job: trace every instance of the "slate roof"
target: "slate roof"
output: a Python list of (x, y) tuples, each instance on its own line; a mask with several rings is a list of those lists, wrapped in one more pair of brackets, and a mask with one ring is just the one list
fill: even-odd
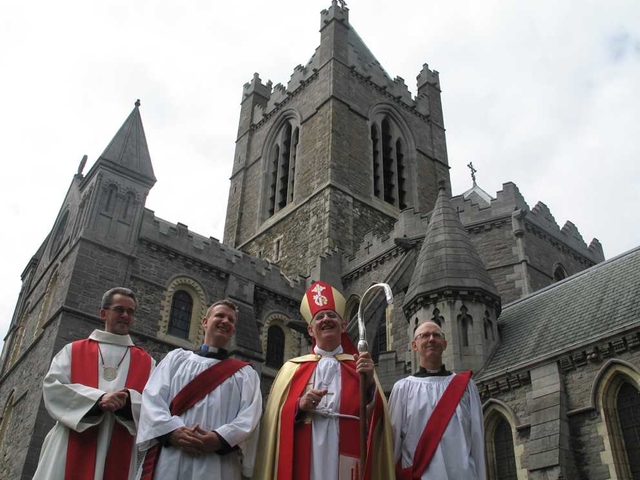
[(479, 290), (498, 298), (498, 292), (484, 265), (464, 228), (445, 188), (441, 186), (420, 253), (416, 265), (405, 300), (405, 308), (422, 296), (447, 289)]
[(99, 158), (110, 161), (156, 182), (139, 109), (140, 102), (137, 101), (133, 110)]
[(631, 327), (640, 327), (640, 246), (619, 256), (599, 264), (505, 306), (498, 323), (501, 329), (501, 343), (493, 357), (478, 375), (479, 380), (509, 370), (514, 371), (524, 363), (546, 358), (567, 350), (589, 344), (604, 336), (612, 336)]

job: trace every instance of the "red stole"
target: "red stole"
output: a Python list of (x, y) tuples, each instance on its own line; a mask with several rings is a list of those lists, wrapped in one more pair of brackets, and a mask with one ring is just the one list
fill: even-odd
[[(179, 416), (188, 410), (214, 390), (221, 384), (241, 369), (250, 364), (231, 358), (227, 358), (208, 368), (196, 376), (184, 387), (176, 395), (172, 400), (169, 407), (171, 415)], [(148, 450), (144, 462), (141, 480), (153, 480), (154, 470), (160, 455), (160, 446), (158, 443)]]
[(417, 445), (414, 455), (414, 464), (404, 469), (401, 466), (401, 458), (396, 466), (397, 480), (419, 480), (427, 469), (445, 431), (465, 391), (472, 374), (471, 370), (455, 375), (452, 379), (429, 418)]
[[(95, 475), (97, 443), (100, 424), (87, 429), (83, 432), (69, 431), (65, 471), (65, 480), (93, 480)], [(135, 439), (124, 426), (115, 422), (105, 464), (103, 480), (121, 480), (127, 476), (130, 468), (131, 454)], [(98, 388), (99, 379), (98, 342), (89, 339), (72, 342), (71, 363), (71, 383), (79, 383), (89, 387)], [(125, 384), (125, 388), (141, 392), (146, 384), (151, 370), (151, 358), (148, 353), (139, 347), (129, 346), (130, 357), (129, 368)]]
[[(281, 413), (280, 422), (280, 438), (277, 467), (277, 480), (308, 480), (310, 475), (312, 438), (312, 423), (295, 422), (295, 418), (298, 401), (305, 389), (318, 363), (310, 360), (300, 364), (293, 376), (288, 396), (284, 403)], [(340, 361), (341, 371), (341, 384), (340, 413), (359, 417), (359, 376), (355, 369), (355, 360)], [(355, 419), (339, 418), (339, 451), (340, 455), (353, 457), (359, 460), (359, 422)]]

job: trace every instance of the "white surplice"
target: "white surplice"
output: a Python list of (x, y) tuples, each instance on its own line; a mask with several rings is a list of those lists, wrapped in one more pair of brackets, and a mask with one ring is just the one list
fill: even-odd
[[(102, 480), (106, 458), (115, 421), (122, 424), (130, 434), (135, 435), (141, 402), (141, 394), (133, 390), (129, 390), (133, 420), (129, 420), (116, 413), (102, 412), (97, 415), (86, 416), (103, 394), (124, 389), (129, 368), (131, 356), (127, 348), (134, 345), (129, 335), (118, 335), (96, 329), (89, 338), (98, 342), (106, 366), (116, 366), (122, 358), (115, 380), (109, 381), (104, 379), (102, 364), (99, 354), (97, 359), (99, 376), (98, 388), (70, 383), (72, 344), (67, 344), (54, 358), (43, 383), (43, 394), (45, 406), (53, 419), (58, 421), (47, 436), (44, 442), (34, 480), (64, 480), (68, 438), (70, 429), (81, 433), (92, 426), (99, 425), (99, 431), (96, 454), (96, 466), (94, 480)], [(132, 450), (131, 465), (128, 478), (133, 479), (136, 473), (136, 450), (135, 443)], [(152, 361), (151, 369), (156, 364)]]
[[(484, 451), (484, 437), (482, 407), (477, 388), (471, 379), (447, 427), (429, 466), (422, 476), (421, 480), (486, 480)], [(416, 447), (428, 420), (442, 395), (455, 374), (448, 376), (408, 377), (397, 382), (394, 386), (390, 397), (389, 406), (394, 439), (394, 460), (402, 459), (402, 468), (407, 467), (413, 463), (413, 458)]]
[(158, 442), (158, 438), (184, 426), (191, 427), (197, 424), (204, 430), (215, 431), (232, 447), (239, 445), (240, 449), (224, 455), (213, 453), (193, 456), (174, 446), (161, 447), (154, 475), (154, 480), (222, 479), (227, 480), (240, 479), (241, 473), (249, 477), (253, 475), (258, 436), (257, 430), (262, 411), (262, 399), (258, 374), (250, 365), (242, 368), (180, 416), (171, 416), (169, 406), (173, 398), (200, 373), (221, 360), (203, 357), (179, 348), (169, 353), (153, 373), (143, 393), (142, 409), (137, 441), (141, 450), (145, 451)]
[[(339, 480), (339, 418), (331, 416), (325, 416), (319, 413), (314, 413), (312, 424), (312, 445), (310, 475), (310, 480)], [(316, 346), (313, 353), (323, 356), (318, 363), (313, 375), (313, 389), (328, 390), (328, 394), (323, 397), (316, 408), (316, 411), (330, 415), (339, 413), (342, 381), (340, 362), (334, 356), (343, 353), (342, 345), (330, 352), (325, 351)]]

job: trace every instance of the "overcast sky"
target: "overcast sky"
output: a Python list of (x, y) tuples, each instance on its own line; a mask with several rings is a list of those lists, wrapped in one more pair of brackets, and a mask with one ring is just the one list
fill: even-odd
[[(136, 0), (93, 2), (82, 0), (0, 2), (0, 156), (3, 168), (1, 258), (0, 334), (4, 339), (19, 292), (21, 272), (51, 228), (81, 157), (88, 154), (87, 172), (140, 98), (143, 122), (158, 183), (148, 196), (147, 207), (169, 222), (181, 222), (197, 233), (222, 239), (227, 195), (243, 84), (257, 71), (263, 80), (286, 84), (296, 65), (306, 63), (319, 43), (320, 12), (331, 0), (229, 1)], [(425, 62), (440, 75), (453, 192), (461, 193), (472, 185), (466, 163), (474, 162), (479, 185), (494, 197), (505, 181), (516, 182), (531, 208), (540, 200), (547, 204), (560, 227), (567, 219), (576, 224), (587, 244), (597, 236), (608, 258), (640, 245), (639, 211), (640, 205), (640, 1), (498, 1), (349, 0), (350, 22), (392, 78), (400, 75), (415, 94), (415, 78)]]

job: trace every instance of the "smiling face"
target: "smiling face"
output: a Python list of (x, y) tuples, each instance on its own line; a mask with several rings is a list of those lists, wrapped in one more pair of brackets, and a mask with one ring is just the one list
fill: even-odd
[(237, 319), (236, 311), (224, 304), (220, 304), (213, 307), (210, 312), (208, 317), (203, 318), (202, 322), (205, 334), (204, 343), (209, 346), (220, 348), (224, 348), (235, 333), (235, 326)]
[(326, 351), (331, 351), (337, 348), (341, 343), (342, 334), (346, 328), (345, 324), (339, 315), (334, 310), (323, 310), (316, 313), (308, 327), (308, 332), (311, 337), (315, 338), (318, 347)]
[(100, 310), (100, 315), (105, 324), (105, 331), (119, 335), (128, 335), (131, 327), (134, 321), (135, 311), (136, 305), (134, 300), (128, 296), (120, 294), (116, 294), (112, 297), (110, 306)]
[(421, 366), (430, 369), (438, 369), (442, 364), (442, 356), (447, 344), (441, 328), (435, 322), (425, 322), (418, 327), (414, 334), (414, 339), (411, 344), (413, 350), (418, 352)]

